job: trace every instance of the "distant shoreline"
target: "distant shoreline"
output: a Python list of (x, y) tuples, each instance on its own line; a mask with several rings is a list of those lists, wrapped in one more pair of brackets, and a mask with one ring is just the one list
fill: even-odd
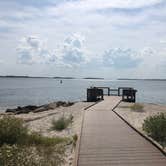
[(98, 80), (96, 79), (104, 80), (104, 78), (90, 77), (81, 78), (71, 77), (63, 77), (59, 76), (55, 77), (48, 77), (34, 76), (19, 76), (15, 75), (17, 76), (13, 75), (8, 75), (4, 76), (0, 76), (0, 78), (39, 78), (54, 79), (94, 79)]
[[(93, 80), (111, 80), (113, 79), (107, 79), (100, 77), (85, 77), (81, 78), (73, 77), (57, 76), (52, 77), (40, 76), (26, 76), (22, 75), (24, 76), (10, 75), (0, 75), (0, 78), (37, 78), (42, 79), (40, 78), (51, 79), (78, 79)], [(157, 79), (153, 78), (149, 79), (144, 78), (140, 79), (132, 78), (118, 78), (113, 80), (118, 80), (123, 81), (123, 80), (126, 81), (166, 81), (166, 79)]]
[(10, 76), (0, 76), (0, 78), (40, 78), (53, 79), (76, 79), (73, 77), (49, 77), (35, 76), (18, 76), (10, 75), (12, 76), (8, 75)]
[(124, 78), (120, 78), (116, 80), (123, 80), (136, 81), (134, 80), (139, 81), (166, 81), (166, 79), (132, 79)]
[(82, 79), (97, 79), (104, 80), (104, 78), (99, 78), (95, 77), (97, 78), (93, 77), (86, 77)]

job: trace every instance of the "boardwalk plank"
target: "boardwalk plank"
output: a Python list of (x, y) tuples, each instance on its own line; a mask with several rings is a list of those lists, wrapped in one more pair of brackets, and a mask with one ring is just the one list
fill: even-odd
[(119, 97), (107, 97), (105, 100), (94, 106), (90, 108), (85, 112), (84, 119), (81, 136), (79, 153), (78, 156), (78, 166), (116, 166), (160, 166), (166, 166), (166, 159), (164, 155), (154, 146), (148, 141), (141, 136), (135, 131), (131, 128), (112, 111), (111, 110), (119, 103), (120, 99)]

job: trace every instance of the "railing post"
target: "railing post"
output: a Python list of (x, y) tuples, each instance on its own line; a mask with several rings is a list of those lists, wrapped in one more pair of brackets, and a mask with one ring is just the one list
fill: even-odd
[(108, 88), (108, 96), (110, 96), (110, 88)]
[(120, 88), (118, 88), (118, 96), (120, 96)]

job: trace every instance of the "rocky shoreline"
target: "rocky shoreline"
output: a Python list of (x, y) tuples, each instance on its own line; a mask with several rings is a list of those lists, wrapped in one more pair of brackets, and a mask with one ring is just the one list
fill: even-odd
[(22, 107), (18, 106), (17, 108), (10, 109), (6, 109), (5, 113), (14, 114), (26, 114), (31, 112), (35, 113), (42, 112), (50, 110), (55, 109), (61, 106), (66, 107), (71, 106), (75, 103), (74, 102), (70, 102), (58, 101), (59, 102), (54, 102), (52, 103), (39, 106), (34, 105), (30, 105)]

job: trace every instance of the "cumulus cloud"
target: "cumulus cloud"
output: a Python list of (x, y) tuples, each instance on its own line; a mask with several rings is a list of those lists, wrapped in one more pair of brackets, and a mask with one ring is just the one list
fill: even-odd
[(103, 64), (107, 67), (112, 67), (118, 69), (132, 68), (136, 67), (140, 64), (141, 60), (141, 58), (139, 58), (138, 53), (130, 49), (124, 49), (119, 48), (115, 49), (111, 49), (107, 51), (106, 50), (103, 56)]
[(50, 53), (46, 47), (43, 41), (42, 42), (39, 38), (31, 36), (32, 37), (27, 37), (22, 39), (17, 49), (18, 55), (18, 62), (23, 64), (27, 64), (42, 63), (49, 63), (49, 59), (51, 58), (51, 54)]
[(160, 49), (158, 50), (148, 47), (144, 48), (140, 51), (140, 56), (142, 57), (143, 61), (142, 65), (144, 69), (146, 66), (146, 68), (148, 67), (155, 68), (157, 65), (159, 68), (160, 64), (162, 67), (162, 64), (164, 64), (166, 60), (166, 54), (164, 53), (164, 49)]
[[(22, 64), (32, 65), (33, 64), (52, 64), (56, 66), (65, 67), (85, 66), (86, 64), (90, 64), (90, 66), (99, 66), (103, 67), (103, 66), (111, 68), (120, 69), (127, 69), (134, 68), (138, 67), (140, 63), (144, 65), (149, 63), (149, 61), (154, 61), (153, 66), (158, 65), (160, 60), (154, 55), (156, 55), (156, 51), (149, 47), (144, 48), (140, 51), (135, 51), (131, 49), (127, 49), (117, 48), (110, 49), (104, 52), (104, 54), (95, 56), (91, 56), (90, 52), (86, 49), (85, 44), (85, 37), (79, 34), (73, 34), (67, 37), (66, 37), (64, 41), (60, 43), (56, 50), (51, 51), (47, 48), (46, 43), (37, 37), (32, 36), (23, 38), (20, 42), (20, 43), (17, 49), (18, 55), (18, 62)], [(160, 57), (161, 61), (164, 58)]]
[(84, 43), (85, 39), (82, 35), (76, 34), (74, 34), (70, 36), (65, 39), (62, 47), (61, 54), (62, 60), (64, 63), (72, 66), (73, 65), (79, 65), (85, 63), (87, 63), (89, 59), (88, 60), (88, 55), (87, 55), (88, 53), (86, 49), (84, 47)]
[(141, 50), (140, 51), (140, 55), (139, 53), (140, 56), (145, 58), (146, 57), (150, 57), (155, 56), (156, 52), (153, 48), (149, 47), (146, 47)]
[(43, 41), (36, 37), (27, 37), (22, 39), (17, 49), (18, 55), (18, 62), (22, 64), (29, 64), (27, 65), (36, 64), (53, 64), (61, 66), (67, 66), (71, 67), (77, 65), (83, 64), (87, 62), (88, 62), (88, 57), (87, 55), (88, 53), (84, 47), (84, 43), (85, 39), (82, 35), (77, 34), (73, 34), (65, 39), (63, 43), (61, 43), (59, 48), (53, 51), (49, 51), (46, 46), (46, 45)]

